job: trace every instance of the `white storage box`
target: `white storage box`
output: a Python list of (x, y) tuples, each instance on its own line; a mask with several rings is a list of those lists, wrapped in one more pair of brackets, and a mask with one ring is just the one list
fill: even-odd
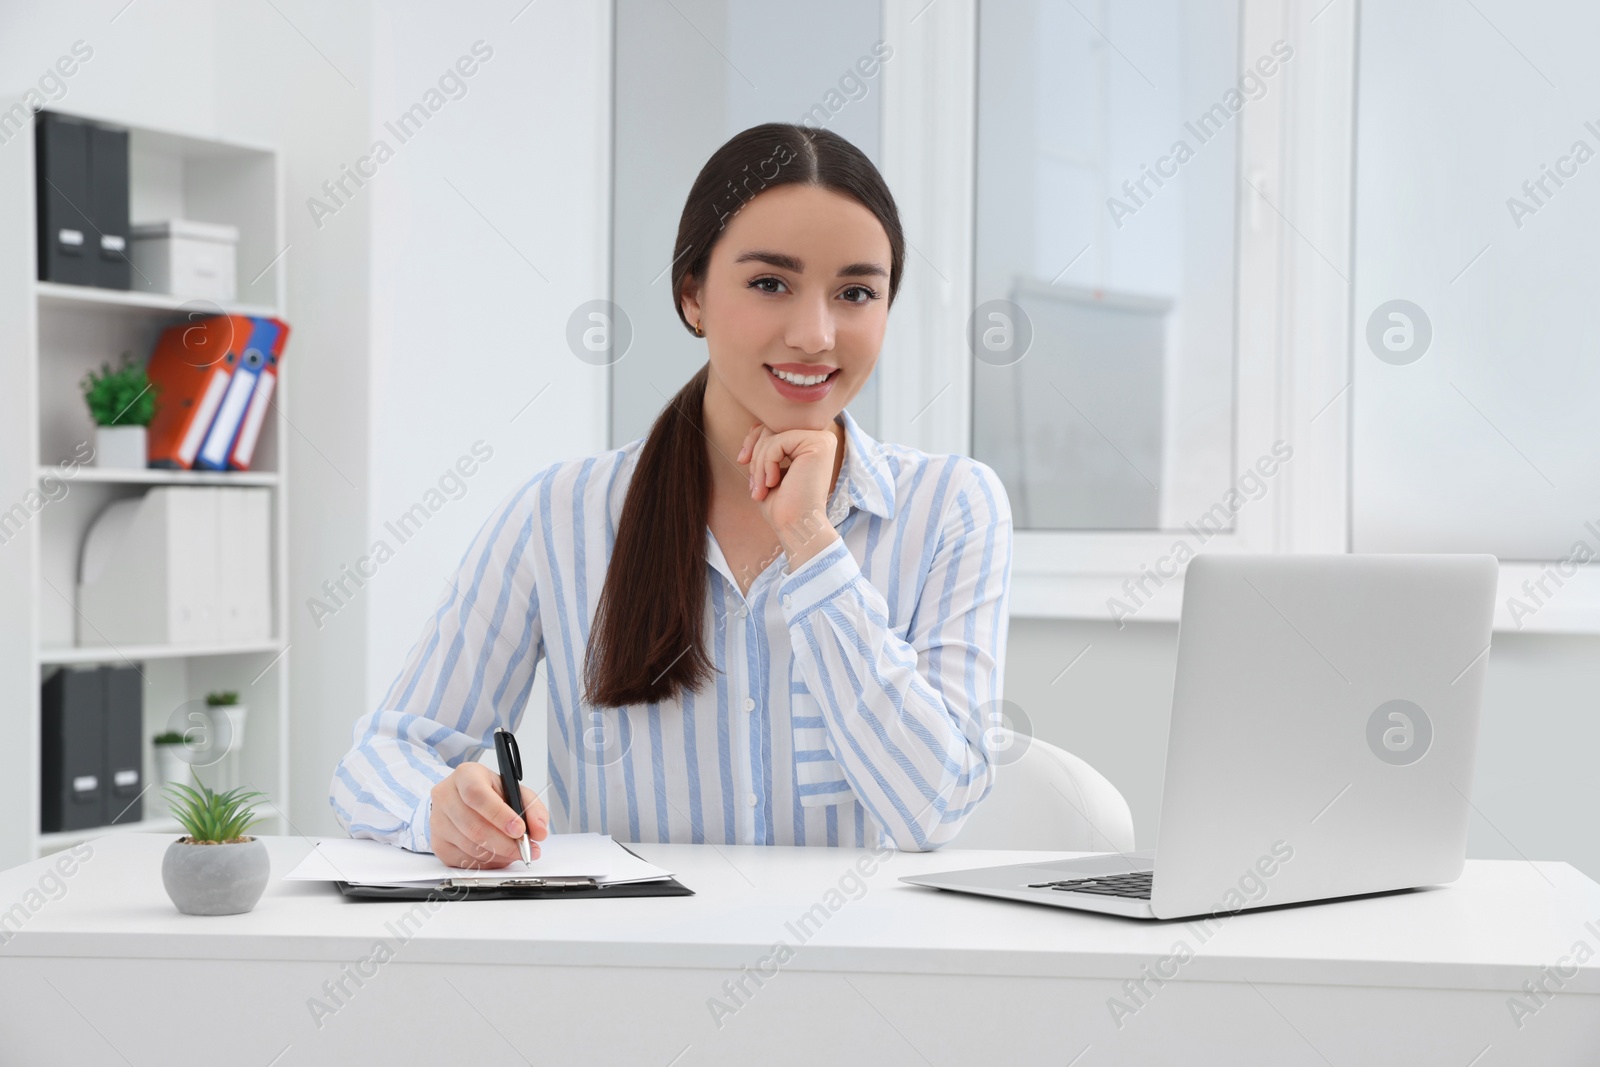
[(133, 288), (221, 302), (232, 301), (236, 296), (236, 248), (239, 232), (236, 226), (179, 219), (155, 221), (131, 226), (132, 261), (134, 268)]

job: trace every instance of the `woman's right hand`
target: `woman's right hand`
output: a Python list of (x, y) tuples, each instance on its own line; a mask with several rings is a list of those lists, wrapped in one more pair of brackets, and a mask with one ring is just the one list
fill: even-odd
[[(431, 790), (430, 834), (433, 852), (445, 865), (464, 868), (496, 869), (521, 859), (519, 843), (524, 825), (504, 797), (500, 776), (485, 764), (475, 761), (462, 763)], [(532, 859), (540, 855), (539, 841), (548, 835), (548, 810), (527, 786), (520, 787)]]

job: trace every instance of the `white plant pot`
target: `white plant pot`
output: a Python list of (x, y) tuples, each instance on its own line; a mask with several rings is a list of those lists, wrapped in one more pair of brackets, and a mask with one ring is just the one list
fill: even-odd
[(229, 724), (229, 747), (227, 753), (227, 762), (230, 786), (237, 787), (242, 785), (240, 768), (241, 754), (245, 733), (247, 710), (246, 705), (224, 705), (220, 708), (227, 713)]
[(145, 469), (148, 465), (147, 442), (147, 428), (143, 426), (98, 426), (96, 430), (96, 448), (93, 462), (95, 467), (121, 469)]
[(244, 738), (247, 715), (247, 705), (221, 705), (222, 710), (226, 712), (229, 721), (230, 733), (229, 752), (238, 752), (242, 747)]
[(179, 744), (160, 744), (154, 746), (156, 755), (157, 772), (163, 789), (168, 784), (180, 784), (194, 788), (193, 770), (192, 765), (181, 756), (185, 746)]

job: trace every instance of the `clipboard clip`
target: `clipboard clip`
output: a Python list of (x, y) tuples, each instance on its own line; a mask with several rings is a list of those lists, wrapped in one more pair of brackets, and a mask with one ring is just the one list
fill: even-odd
[(451, 888), (492, 887), (524, 887), (566, 889), (599, 888), (595, 878), (579, 876), (558, 877), (528, 876), (507, 876), (500, 878), (486, 879), (480, 878), (466, 879), (450, 878), (447, 883)]

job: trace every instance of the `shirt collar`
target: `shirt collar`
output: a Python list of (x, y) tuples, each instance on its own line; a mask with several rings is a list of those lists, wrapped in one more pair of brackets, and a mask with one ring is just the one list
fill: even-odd
[(844, 448), (845, 453), (838, 477), (826, 509), (829, 522), (836, 526), (847, 516), (852, 506), (887, 519), (894, 518), (895, 506), (886, 454), (881, 444), (863, 430), (847, 410), (842, 410), (836, 420), (845, 428)]

